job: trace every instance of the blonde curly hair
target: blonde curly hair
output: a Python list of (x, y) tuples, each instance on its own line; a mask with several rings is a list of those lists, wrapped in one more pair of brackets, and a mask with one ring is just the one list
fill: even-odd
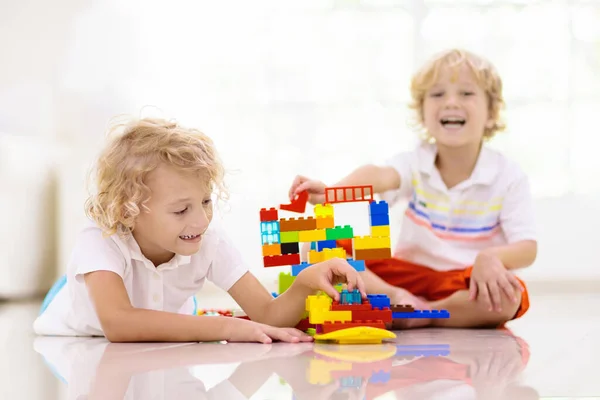
[(442, 68), (451, 68), (456, 75), (461, 65), (467, 65), (472, 72), (477, 82), (486, 93), (488, 102), (490, 118), (495, 122), (491, 128), (486, 127), (484, 133), (484, 139), (490, 139), (498, 132), (503, 131), (506, 127), (500, 115), (505, 105), (502, 90), (502, 80), (495, 68), (489, 61), (471, 52), (460, 49), (451, 49), (436, 55), (421, 67), (414, 75), (411, 82), (410, 89), (412, 100), (408, 107), (415, 112), (414, 125), (424, 131), (423, 116), (423, 104), (426, 93), (436, 82)]
[(156, 118), (144, 118), (114, 123), (108, 130), (109, 142), (100, 155), (94, 169), (90, 171), (90, 182), (95, 181), (95, 194), (91, 194), (85, 204), (86, 215), (93, 220), (109, 235), (116, 233), (129, 234), (134, 225), (135, 220), (151, 196), (150, 190), (145, 183), (146, 176), (163, 162), (184, 171), (194, 173), (205, 180), (207, 190), (216, 192), (218, 199), (227, 198), (227, 192), (224, 182), (224, 168), (211, 139), (200, 131), (184, 127), (175, 122)]

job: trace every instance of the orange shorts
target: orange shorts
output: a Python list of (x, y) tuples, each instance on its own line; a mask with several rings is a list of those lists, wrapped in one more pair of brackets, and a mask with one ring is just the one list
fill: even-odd
[[(460, 270), (442, 271), (434, 270), (425, 266), (414, 264), (400, 259), (392, 258), (391, 259), (366, 261), (367, 268), (391, 285), (405, 289), (414, 295), (432, 301), (440, 300), (447, 297), (460, 290), (468, 290), (469, 286), (472, 267)], [(529, 308), (529, 297), (525, 283), (517, 277), (524, 289), (521, 298), (521, 303), (513, 319), (521, 317)], [(338, 247), (344, 247), (348, 253), (352, 254), (350, 240), (338, 240)]]

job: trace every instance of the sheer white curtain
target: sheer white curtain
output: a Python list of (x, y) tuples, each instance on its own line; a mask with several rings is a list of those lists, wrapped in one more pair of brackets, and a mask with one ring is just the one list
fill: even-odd
[[(324, 1), (173, 1), (167, 6), (138, 1), (105, 3), (87, 11), (80, 19), (64, 79), (64, 92), (85, 118), (65, 114), (65, 119), (80, 119), (62, 133), (63, 139), (78, 146), (100, 139), (101, 126), (90, 126), (89, 121), (112, 112), (137, 113), (146, 104), (160, 108), (164, 114), (200, 128), (215, 139), (228, 169), (235, 171), (228, 179), (232, 197), (223, 214), (223, 222), (257, 273), (266, 278), (282, 269), (261, 269), (258, 209), (285, 203), (287, 190), (295, 174), (302, 173), (331, 183), (363, 162), (377, 161), (414, 145), (417, 136), (407, 127), (410, 76), (416, 67), (433, 53), (448, 47), (464, 47), (487, 56), (497, 65), (505, 84), (508, 130), (492, 143), (518, 160), (531, 177), (535, 196), (556, 196), (572, 192), (599, 192), (600, 184), (594, 173), (600, 170), (600, 157), (595, 157), (596, 129), (592, 120), (600, 108), (600, 4), (588, 1)], [(80, 126), (89, 126), (89, 135), (83, 135)]]

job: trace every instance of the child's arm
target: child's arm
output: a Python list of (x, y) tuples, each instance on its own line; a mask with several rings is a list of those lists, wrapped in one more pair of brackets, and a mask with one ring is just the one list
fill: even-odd
[(535, 260), (537, 256), (537, 242), (533, 240), (525, 240), (506, 245), (489, 248), (480, 253), (492, 255), (499, 259), (507, 269), (516, 269), (530, 266)]
[(130, 301), (121, 277), (117, 274), (110, 271), (100, 270), (84, 274), (84, 279), (106, 338), (112, 342), (171, 342), (216, 341), (224, 340), (235, 341), (254, 341), (266, 343), (270, 343), (272, 339), (288, 341), (298, 341), (298, 337), (293, 337), (293, 332), (287, 331), (241, 319), (226, 317), (201, 316), (185, 315), (161, 311), (134, 308)]
[(339, 299), (339, 294), (333, 286), (338, 283), (348, 283), (348, 290), (358, 289), (366, 297), (363, 282), (358, 272), (344, 260), (335, 258), (327, 261), (315, 264), (304, 270), (299, 274), (290, 288), (276, 298), (272, 297), (254, 275), (247, 273), (232, 286), (229, 292), (232, 297), (242, 308), (251, 320), (270, 325), (284, 327), (284, 326), (293, 327), (301, 320), (305, 310), (306, 298), (322, 290), (335, 299)]

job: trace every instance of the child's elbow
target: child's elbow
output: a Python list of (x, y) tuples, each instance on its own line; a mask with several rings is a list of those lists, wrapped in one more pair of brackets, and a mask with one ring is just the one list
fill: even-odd
[(538, 247), (537, 241), (533, 240), (529, 240), (531, 241), (527, 241), (526, 256), (527, 261), (526, 262), (526, 267), (531, 266), (535, 261), (537, 259)]
[(113, 316), (100, 319), (101, 325), (105, 338), (109, 341), (113, 343), (120, 343), (129, 342), (133, 341), (131, 327), (125, 321), (127, 318), (120, 317), (118, 313)]

